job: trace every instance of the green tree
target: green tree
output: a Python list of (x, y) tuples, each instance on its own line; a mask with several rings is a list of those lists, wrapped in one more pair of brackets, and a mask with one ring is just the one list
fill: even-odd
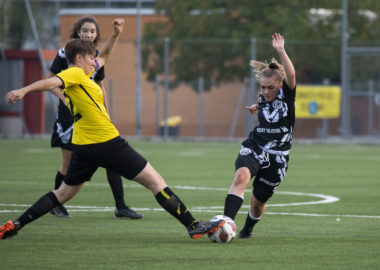
[[(325, 77), (336, 83), (340, 82), (341, 14), (341, 0), (280, 0), (268, 0), (264, 1), (256, 0), (194, 0), (190, 1), (182, 0), (173, 1), (167, 0), (157, 0), (156, 5), (156, 11), (167, 16), (167, 21), (146, 25), (144, 39), (143, 66), (148, 75), (148, 80), (163, 72), (163, 37), (168, 36), (170, 40), (170, 60), (172, 81), (195, 82), (200, 75), (212, 82), (239, 80), (249, 75), (249, 70), (248, 64), (250, 59), (249, 42), (251, 37), (255, 37), (257, 41), (257, 60), (268, 60), (275, 55), (271, 45), (271, 35), (276, 32), (282, 33), (285, 37), (287, 50), (296, 67), (298, 80), (304, 83), (320, 83)], [(379, 45), (376, 35), (379, 31), (379, 18), (369, 19), (368, 14), (379, 14), (380, 2), (373, 0), (349, 1), (350, 43), (367, 41), (374, 45)]]

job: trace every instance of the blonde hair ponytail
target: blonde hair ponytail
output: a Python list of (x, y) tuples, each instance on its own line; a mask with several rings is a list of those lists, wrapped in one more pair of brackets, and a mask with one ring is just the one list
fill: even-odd
[(264, 77), (269, 78), (274, 76), (278, 81), (282, 81), (285, 79), (285, 75), (286, 75), (284, 67), (274, 58), (272, 58), (270, 63), (264, 62), (266, 63), (253, 60), (250, 63), (250, 67), (251, 65), (254, 69), (255, 76), (258, 81), (262, 77)]

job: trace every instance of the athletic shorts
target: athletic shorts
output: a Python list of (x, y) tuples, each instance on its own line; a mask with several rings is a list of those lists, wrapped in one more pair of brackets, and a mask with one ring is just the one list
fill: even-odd
[(130, 180), (135, 178), (145, 167), (147, 163), (146, 159), (138, 153), (122, 138), (120, 136), (103, 143), (84, 145), (73, 145), (73, 152), (67, 175), (66, 175), (64, 180), (67, 185), (76, 186), (86, 181), (90, 181), (93, 174), (94, 174), (98, 167), (103, 167), (112, 171)]
[(236, 170), (242, 167), (247, 167), (251, 174), (251, 178), (255, 177), (253, 183), (253, 193), (256, 199), (262, 202), (266, 202), (274, 193), (276, 189), (280, 184), (284, 177), (287, 171), (288, 166), (289, 156), (274, 155), (262, 151), (258, 153), (249, 148), (242, 146), (240, 151), (235, 162), (235, 170)]
[(68, 150), (72, 150), (72, 143), (71, 143), (73, 131), (73, 126), (74, 122), (73, 117), (69, 109), (64, 105), (62, 101), (60, 101), (58, 108), (57, 118), (54, 124), (53, 131), (51, 139), (51, 147), (59, 147)]

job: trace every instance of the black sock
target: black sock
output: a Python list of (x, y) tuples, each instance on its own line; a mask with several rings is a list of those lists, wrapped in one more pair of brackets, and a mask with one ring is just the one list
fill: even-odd
[(190, 212), (184, 204), (173, 192), (169, 187), (166, 187), (158, 193), (155, 197), (159, 204), (168, 212), (177, 219), (187, 228), (197, 223), (197, 220), (192, 216)]
[(60, 204), (57, 199), (57, 198), (53, 192), (48, 192), (50, 193), (45, 194), (28, 209), (16, 220), (20, 222), (21, 227), (22, 227), (44, 215), (54, 208)]
[(236, 216), (237, 213), (241, 207), (243, 202), (243, 199), (240, 197), (236, 195), (232, 194), (228, 194), (225, 200), (224, 213), (224, 214), (234, 220)]
[(248, 212), (246, 219), (246, 221), (244, 227), (249, 227), (253, 228), (256, 224), (258, 222), (259, 222), (261, 218), (257, 218), (253, 219), (251, 218), (249, 213)]
[(65, 176), (66, 175), (61, 174), (58, 170), (55, 180), (55, 189), (58, 189), (63, 181)]
[(119, 209), (125, 208), (126, 206), (124, 199), (123, 185), (121, 176), (118, 174), (112, 171), (107, 169), (106, 171), (107, 173), (107, 178), (113, 194), (115, 202), (116, 208)]

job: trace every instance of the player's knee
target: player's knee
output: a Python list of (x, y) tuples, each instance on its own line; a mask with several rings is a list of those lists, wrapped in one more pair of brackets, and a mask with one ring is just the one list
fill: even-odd
[(150, 190), (155, 194), (157, 193), (167, 186), (165, 181), (159, 173), (148, 163), (146, 167), (138, 174), (134, 180), (141, 184)]
[(240, 186), (245, 188), (248, 184), (250, 180), (250, 174), (248, 170), (238, 170), (235, 175), (233, 183), (236, 186)]

